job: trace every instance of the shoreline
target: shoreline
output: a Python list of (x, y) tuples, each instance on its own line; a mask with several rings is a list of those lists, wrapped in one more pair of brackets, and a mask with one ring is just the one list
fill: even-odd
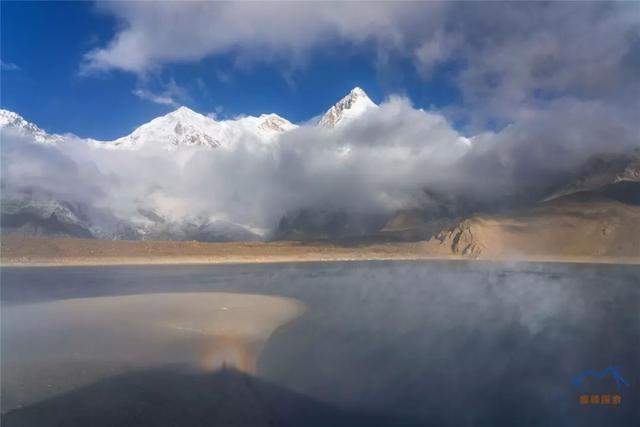
[(0, 268), (39, 268), (62, 267), (157, 266), (195, 266), (277, 264), (331, 263), (342, 262), (395, 261), (401, 262), (424, 261), (424, 262), (439, 261), (486, 263), (543, 263), (576, 264), (629, 265), (640, 265), (640, 259), (620, 258), (561, 257), (502, 258), (498, 257), (484, 258), (471, 258), (459, 256), (414, 256), (370, 257), (275, 257), (247, 258), (176, 258), (164, 257), (142, 258), (85, 258), (51, 259), (46, 260), (36, 259), (23, 261), (19, 260), (0, 260)]
[(640, 256), (597, 256), (586, 254), (539, 254), (522, 251), (509, 251), (518, 255), (506, 256), (504, 252), (492, 253), (488, 251), (475, 257), (454, 253), (438, 241), (336, 244), (329, 242), (316, 242), (308, 243), (289, 241), (267, 242), (235, 242), (219, 243), (160, 241), (113, 241), (85, 239), (14, 236), (3, 236), (0, 242), (0, 268), (15, 267), (21, 268), (36, 267), (75, 267), (169, 265), (217, 265), (339, 262), (392, 261), (467, 261), (512, 263), (535, 262), (546, 263), (617, 264), (640, 265)]
[[(271, 264), (314, 263), (349, 262), (388, 261), (475, 261), (464, 257), (444, 257), (428, 256), (418, 257), (408, 256), (376, 257), (372, 256), (364, 257), (309, 257), (299, 256), (285, 257), (274, 256), (270, 257), (256, 257), (252, 258), (244, 257), (215, 258), (201, 257), (178, 258), (166, 257), (134, 258), (85, 258), (51, 259), (46, 260), (36, 259), (24, 261), (16, 260), (0, 260), (0, 268), (58, 267), (74, 267), (123, 266), (137, 266), (156, 265), (161, 266), (200, 265), (226, 265)], [(475, 260), (479, 261), (490, 261), (488, 260)]]

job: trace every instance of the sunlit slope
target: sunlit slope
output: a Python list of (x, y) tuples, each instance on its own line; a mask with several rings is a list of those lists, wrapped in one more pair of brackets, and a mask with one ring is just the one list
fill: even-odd
[(477, 215), (460, 222), (456, 226), (443, 231), (425, 245), (431, 249), (477, 258), (536, 258), (591, 257), (596, 259), (603, 257), (619, 257), (640, 259), (640, 207), (623, 203), (610, 199), (576, 195), (547, 202), (530, 209), (497, 215)]

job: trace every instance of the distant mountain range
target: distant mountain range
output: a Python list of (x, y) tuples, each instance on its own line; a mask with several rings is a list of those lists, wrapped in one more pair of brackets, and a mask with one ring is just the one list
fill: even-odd
[[(35, 188), (17, 195), (4, 192), (2, 199), (2, 231), (6, 233), (104, 238), (109, 239), (197, 240), (206, 241), (260, 240), (270, 237), (269, 231), (255, 229), (227, 220), (213, 219), (205, 215), (196, 215), (185, 218), (169, 218), (141, 203), (137, 213), (138, 221), (129, 221), (111, 216), (109, 212), (97, 211), (92, 207), (42, 195)], [(44, 145), (64, 144), (69, 140), (80, 140), (97, 150), (120, 150), (124, 151), (154, 149), (177, 151), (190, 146), (214, 150), (229, 148), (245, 139), (267, 144), (276, 143), (280, 136), (299, 127), (276, 114), (263, 114), (259, 116), (246, 116), (230, 120), (219, 120), (203, 115), (183, 106), (174, 111), (143, 124), (128, 135), (109, 141), (79, 138), (72, 134), (61, 135), (48, 133), (14, 112), (0, 109), (0, 135), (10, 132), (27, 138)], [(356, 87), (327, 111), (318, 121), (316, 127), (329, 130), (356, 119), (368, 110), (378, 107), (361, 88)]]
[[(280, 239), (286, 240), (347, 239), (424, 240), (434, 237), (452, 247), (461, 247), (461, 239), (469, 241), (467, 219), (484, 213), (449, 194), (438, 194), (425, 187), (423, 197), (429, 202), (385, 215), (364, 212), (357, 214), (327, 207), (307, 208), (285, 213), (273, 230), (258, 229), (236, 222), (234, 218), (221, 219), (197, 213), (184, 218), (169, 217), (141, 202), (136, 214), (137, 220), (115, 217), (109, 212), (59, 198), (47, 197), (31, 189), (16, 195), (2, 191), (2, 233), (65, 236), (111, 239), (134, 239), (221, 241)], [(277, 144), (279, 139), (299, 126), (276, 114), (242, 117), (231, 120), (217, 120), (181, 106), (176, 110), (142, 125), (129, 134), (111, 141), (84, 139), (87, 144), (96, 149), (130, 151), (156, 149), (177, 152), (188, 147), (206, 150), (224, 150), (247, 139), (263, 144)], [(630, 154), (593, 156), (560, 185), (550, 189), (538, 206), (515, 206), (521, 216), (529, 212), (538, 215), (556, 213), (564, 200), (572, 196), (570, 212), (579, 212), (575, 204), (577, 195), (614, 201), (631, 207), (624, 211), (624, 218), (633, 218), (640, 201), (640, 150)], [(324, 131), (330, 132), (358, 119), (366, 113), (379, 108), (361, 88), (356, 87), (323, 114), (314, 126)], [(11, 111), (0, 110), (0, 136), (9, 132), (27, 137), (36, 143), (48, 146), (62, 144), (71, 139), (78, 140), (76, 136), (50, 134)], [(473, 241), (459, 251), (477, 255), (486, 244)], [(475, 221), (472, 228), (487, 223)], [(539, 206), (554, 206), (544, 209)]]
[[(257, 117), (249, 116), (219, 121), (182, 106), (174, 111), (140, 126), (130, 134), (111, 141), (100, 141), (93, 139), (86, 140), (95, 146), (110, 149), (137, 149), (151, 145), (160, 145), (172, 150), (182, 146), (201, 146), (211, 148), (225, 147), (245, 137), (254, 137), (266, 143), (273, 142), (278, 136), (298, 127), (296, 125), (276, 114), (263, 114)], [(323, 115), (318, 122), (318, 126), (332, 128), (359, 117), (368, 110), (377, 106), (360, 87), (356, 87)], [(62, 143), (65, 139), (64, 135), (49, 134), (34, 124), (27, 121), (17, 113), (0, 109), (0, 128), (13, 130), (34, 138), (40, 143)]]

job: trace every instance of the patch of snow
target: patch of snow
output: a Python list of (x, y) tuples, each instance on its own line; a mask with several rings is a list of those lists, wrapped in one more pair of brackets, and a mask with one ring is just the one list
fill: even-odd
[(23, 117), (16, 113), (5, 109), (0, 109), (0, 129), (10, 129), (26, 136), (32, 136), (37, 142), (47, 144), (54, 144), (63, 141), (64, 137), (61, 135), (53, 134), (49, 134), (33, 123), (26, 121)]

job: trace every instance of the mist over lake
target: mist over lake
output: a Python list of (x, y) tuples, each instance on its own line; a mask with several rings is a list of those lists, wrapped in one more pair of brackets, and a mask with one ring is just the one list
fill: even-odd
[[(71, 409), (82, 420), (83, 396), (101, 396), (100, 413), (106, 426), (110, 407), (126, 408), (125, 414), (153, 410), (166, 415), (158, 426), (187, 407), (180, 396), (190, 395), (188, 405), (195, 411), (225, 394), (227, 402), (250, 399), (252, 403), (241, 408), (253, 417), (246, 425), (267, 425), (272, 416), (278, 425), (293, 425), (301, 419), (295, 408), (302, 408), (331, 425), (383, 425), (527, 425), (626, 426), (639, 417), (637, 386), (640, 373), (640, 269), (636, 266), (524, 263), (447, 262), (374, 262), (162, 267), (10, 268), (2, 269), (2, 401), (3, 425), (23, 425), (30, 420), (55, 420)], [(278, 320), (257, 352), (255, 369), (248, 371), (230, 360), (231, 365), (214, 365), (215, 354), (229, 356), (229, 341), (215, 336), (227, 310), (246, 306), (246, 298), (251, 298), (253, 316), (262, 298), (272, 298), (264, 307), (289, 307), (287, 300), (304, 308), (299, 315)], [(615, 365), (630, 385), (617, 392), (608, 379), (589, 383), (623, 395), (619, 406), (585, 406), (578, 403), (581, 392), (571, 380), (582, 371), (603, 369)], [(195, 320), (198, 309), (171, 310), (191, 295), (208, 295), (202, 314), (210, 303), (213, 317), (203, 323)], [(183, 330), (157, 329), (157, 335), (136, 332), (150, 317), (156, 323), (180, 324)], [(199, 356), (212, 335), (192, 332), (195, 327), (212, 332), (219, 345), (204, 359), (212, 364), (203, 367)], [(153, 406), (169, 395), (173, 400), (168, 409)], [(113, 300), (120, 309), (95, 309)], [(242, 398), (245, 385), (258, 393)], [(41, 322), (25, 313), (44, 312)], [(64, 322), (77, 309), (73, 322)], [(123, 403), (116, 396), (132, 396)], [(236, 391), (227, 395), (231, 383)], [(133, 393), (139, 387), (147, 393)]]

